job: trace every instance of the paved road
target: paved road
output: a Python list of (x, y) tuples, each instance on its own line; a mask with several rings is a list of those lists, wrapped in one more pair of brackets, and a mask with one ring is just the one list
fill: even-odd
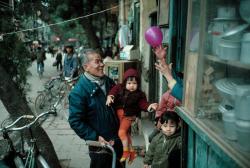
[[(43, 127), (51, 139), (61, 164), (63, 168), (87, 168), (89, 164), (90, 160), (88, 156), (88, 151), (84, 141), (77, 136), (76, 136), (74, 132), (70, 127), (64, 116), (63, 111), (59, 111), (59, 115), (57, 117), (51, 118), (44, 123)], [(57, 72), (55, 67), (51, 67), (54, 60), (51, 55), (47, 55), (47, 58), (45, 62), (45, 70), (43, 78), (40, 80), (36, 71), (36, 62), (33, 63), (29, 70), (33, 74), (28, 78), (28, 82), (31, 86), (31, 88), (27, 95), (32, 101), (34, 101), (38, 91), (43, 89), (43, 85), (51, 76), (55, 76), (60, 72)], [(143, 166), (142, 162), (142, 158), (138, 157), (133, 164), (126, 168), (142, 168)], [(144, 141), (142, 136), (135, 136), (134, 139), (134, 143), (138, 145), (142, 145)], [(31, 109), (34, 109), (34, 104), (30, 103)]]

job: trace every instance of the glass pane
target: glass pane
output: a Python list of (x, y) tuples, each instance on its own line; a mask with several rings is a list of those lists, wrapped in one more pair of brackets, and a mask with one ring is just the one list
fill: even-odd
[(205, 27), (205, 34), (201, 37), (205, 37), (204, 50), (202, 53), (204, 53), (204, 61), (202, 77), (202, 85), (199, 96), (198, 117), (205, 119), (209, 121), (208, 126), (215, 130), (221, 130), (223, 139), (225, 137), (226, 141), (232, 142), (232, 146), (244, 152), (250, 152), (250, 144), (247, 143), (250, 136), (250, 64), (250, 33), (248, 24), (250, 24), (250, 20), (245, 15), (250, 14), (250, 10), (246, 11), (240, 8), (250, 7), (250, 1), (248, 0), (237, 1), (221, 0), (207, 0), (206, 8)]
[(189, 45), (188, 50), (192, 52), (196, 52), (198, 50), (199, 46), (199, 33), (200, 21), (199, 23), (200, 19), (200, 1), (196, 0), (193, 0), (192, 2), (192, 6), (191, 23), (191, 29), (189, 33), (189, 43), (188, 43)]

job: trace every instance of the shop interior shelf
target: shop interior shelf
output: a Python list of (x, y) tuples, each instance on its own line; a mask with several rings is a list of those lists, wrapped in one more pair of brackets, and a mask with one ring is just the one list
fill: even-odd
[(206, 55), (206, 58), (211, 61), (225, 64), (236, 67), (240, 68), (249, 69), (250, 69), (250, 64), (244, 64), (238, 61), (236, 61), (222, 60), (216, 56), (212, 55)]

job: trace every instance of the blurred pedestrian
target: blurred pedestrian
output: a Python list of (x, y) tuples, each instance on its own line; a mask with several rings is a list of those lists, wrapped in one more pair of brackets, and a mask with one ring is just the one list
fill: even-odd
[(68, 78), (73, 78), (77, 76), (78, 76), (78, 63), (77, 56), (74, 52), (74, 49), (72, 45), (68, 45), (66, 46), (65, 47), (65, 53), (64, 60), (64, 64), (63, 69), (64, 67), (64, 76)]
[(41, 46), (38, 46), (36, 53), (37, 57), (36, 60), (37, 58), (37, 71), (40, 78), (43, 76), (44, 68), (44, 61), (46, 58), (45, 54), (46, 54), (44, 50), (43, 50)]
[(57, 71), (60, 71), (58, 70), (62, 71), (62, 52), (60, 48), (59, 48), (57, 53), (56, 56), (56, 63)]

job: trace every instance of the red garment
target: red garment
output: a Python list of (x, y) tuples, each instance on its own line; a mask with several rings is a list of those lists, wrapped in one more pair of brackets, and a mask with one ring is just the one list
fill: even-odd
[(123, 84), (118, 84), (116, 85), (110, 90), (109, 95), (113, 95), (114, 97), (114, 107), (116, 110), (122, 108), (124, 111), (124, 115), (127, 116), (137, 116), (139, 115), (141, 111), (147, 111), (149, 104), (146, 97), (145, 93), (140, 90), (139, 88), (135, 91), (131, 92), (127, 90), (126, 91), (125, 84), (128, 77), (136, 77), (136, 79), (139, 87), (139, 81), (138, 72), (134, 69), (128, 69), (124, 74), (124, 79)]
[(134, 69), (131, 68), (126, 71), (125, 72), (123, 77), (123, 81), (124, 81), (129, 77), (133, 77), (131, 76), (136, 77), (138, 78), (139, 76), (138, 71)]
[(174, 111), (174, 110), (176, 106), (180, 106), (181, 104), (181, 102), (177, 99), (171, 95), (170, 90), (169, 90), (163, 94), (160, 101), (158, 108), (157, 108), (155, 117), (160, 117), (164, 112), (169, 111)]
[(117, 113), (120, 123), (120, 125), (118, 134), (120, 138), (122, 141), (126, 140), (128, 141), (128, 145), (129, 147), (131, 143), (132, 144), (131, 136), (129, 132), (129, 130), (133, 121), (136, 120), (132, 117), (128, 117), (124, 116), (124, 112), (123, 109), (119, 109), (118, 108)]

